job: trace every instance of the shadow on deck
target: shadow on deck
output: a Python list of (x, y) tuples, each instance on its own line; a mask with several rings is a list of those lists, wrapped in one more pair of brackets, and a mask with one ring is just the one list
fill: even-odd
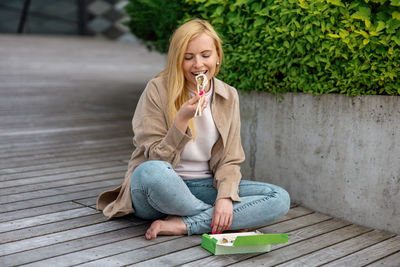
[(143, 237), (149, 223), (131, 216), (109, 221), (100, 213), (95, 210), (95, 202), (99, 193), (120, 184), (132, 151), (130, 122), (136, 102), (148, 79), (161, 70), (164, 60), (162, 56), (148, 52), (141, 47), (87, 39), (35, 37), (4, 35), (0, 37), (0, 196), (0, 266), (22, 265), (55, 266), (82, 265), (86, 266), (159, 265), (223, 266), (227, 265), (256, 266), (260, 265), (309, 266), (361, 266), (365, 265), (400, 266), (400, 236), (356, 225), (294, 205), (286, 216), (274, 223), (260, 229), (267, 233), (289, 233), (289, 243), (272, 246), (271, 252), (263, 254), (249, 254), (225, 256), (213, 256), (200, 247), (201, 236), (165, 236), (147, 242)]

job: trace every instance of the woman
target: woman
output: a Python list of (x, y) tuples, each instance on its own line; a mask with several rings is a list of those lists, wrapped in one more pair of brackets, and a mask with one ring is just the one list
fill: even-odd
[[(114, 190), (105, 192), (98, 197), (98, 208), (108, 217), (118, 217), (134, 212), (137, 217), (148, 220), (155, 220), (145, 234), (146, 239), (155, 238), (159, 235), (201, 234), (205, 232), (220, 233), (228, 229), (235, 230), (262, 225), (275, 220), (287, 213), (290, 203), (288, 193), (280, 187), (265, 183), (241, 180), (240, 164), (245, 159), (240, 137), (240, 122), (238, 94), (234, 88), (215, 78), (219, 70), (223, 56), (221, 41), (217, 34), (209, 23), (195, 18), (179, 27), (172, 36), (165, 70), (148, 83), (138, 103), (133, 119), (134, 143), (136, 148), (132, 155), (123, 184)], [(203, 97), (197, 94), (195, 76), (204, 73), (209, 81)], [(194, 117), (199, 101), (203, 116)]]

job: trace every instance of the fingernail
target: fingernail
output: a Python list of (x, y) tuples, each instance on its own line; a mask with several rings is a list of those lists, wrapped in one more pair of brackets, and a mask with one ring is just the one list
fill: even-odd
[(215, 231), (212, 231), (212, 234), (215, 234)]
[(225, 230), (228, 230), (229, 228), (230, 227), (226, 227)]
[(198, 94), (200, 95), (203, 95), (204, 91), (202, 91)]

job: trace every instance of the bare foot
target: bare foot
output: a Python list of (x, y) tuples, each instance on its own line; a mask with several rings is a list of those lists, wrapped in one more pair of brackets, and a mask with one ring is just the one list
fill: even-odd
[(187, 233), (187, 229), (185, 224), (181, 218), (182, 217), (174, 216), (166, 216), (168, 217), (164, 220), (157, 220), (152, 223), (150, 227), (147, 231), (145, 235), (146, 239), (150, 240), (157, 237), (157, 235), (182, 235)]

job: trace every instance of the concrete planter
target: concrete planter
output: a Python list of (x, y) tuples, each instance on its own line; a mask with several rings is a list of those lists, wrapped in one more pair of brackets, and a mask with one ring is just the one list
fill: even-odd
[(242, 167), (243, 178), (273, 183), (281, 186), (288, 190), (293, 200), (311, 209), (359, 224), (400, 234), (400, 97), (382, 96), (363, 96), (351, 98), (343, 95), (331, 95), (313, 96), (309, 94), (286, 94), (282, 100), (270, 94), (253, 92), (240, 95), (242, 125), (241, 130), (242, 140), (246, 155), (246, 160)]

